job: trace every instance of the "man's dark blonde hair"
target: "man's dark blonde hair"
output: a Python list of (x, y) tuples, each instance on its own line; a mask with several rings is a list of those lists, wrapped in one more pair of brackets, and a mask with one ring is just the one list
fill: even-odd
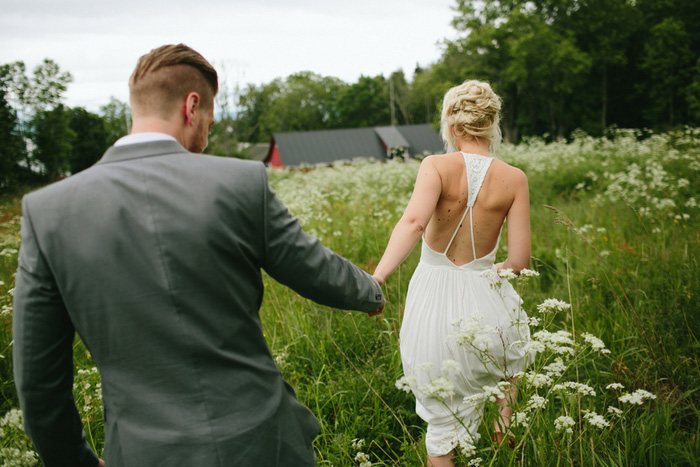
[(140, 57), (129, 81), (131, 107), (134, 114), (155, 114), (164, 118), (171, 116), (176, 109), (190, 92), (197, 92), (200, 96), (202, 107), (209, 108), (213, 103), (213, 99), (218, 91), (218, 76), (212, 65), (197, 52), (183, 44), (161, 46)]

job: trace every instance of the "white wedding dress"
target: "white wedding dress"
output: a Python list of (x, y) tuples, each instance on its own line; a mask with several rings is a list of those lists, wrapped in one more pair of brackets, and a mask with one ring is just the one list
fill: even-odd
[[(446, 255), (467, 215), (473, 239), (473, 224), (471, 212), (493, 158), (463, 152), (468, 182), (468, 198), (465, 212), (444, 252), (435, 252), (423, 239), (420, 260), (409, 285), (400, 336), (400, 349), (404, 372), (416, 397), (416, 413), (428, 423), (426, 442), (428, 456), (446, 455), (460, 443), (475, 444), (478, 438), (477, 429), (481, 420), (481, 409), (463, 401), (464, 397), (484, 393), (484, 386), (496, 386), (497, 382), (524, 370), (528, 359), (524, 346), (529, 339), (527, 317), (520, 307), (521, 300), (508, 281), (495, 275), (494, 262), (498, 245), (487, 255), (460, 266), (451, 262)], [(467, 342), (457, 343), (458, 335), (483, 349), (488, 348), (487, 355), (494, 360), (490, 363)], [(476, 323), (480, 323), (481, 330), (474, 335)], [(473, 258), (477, 257), (472, 241)]]

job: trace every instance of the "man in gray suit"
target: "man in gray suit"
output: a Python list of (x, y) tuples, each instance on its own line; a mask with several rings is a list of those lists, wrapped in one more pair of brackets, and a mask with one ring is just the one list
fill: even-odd
[(89, 447), (72, 395), (74, 333), (78, 333), (96, 361), (101, 374), (106, 427), (104, 456), (108, 467), (307, 466), (316, 464), (312, 443), (320, 428), (317, 421), (281, 376), (263, 336), (259, 313), (263, 292), (261, 269), (302, 295), (329, 307), (379, 313), (384, 301), (379, 284), (366, 273), (329, 250), (304, 231), (268, 186), (265, 169), (261, 163), (200, 155), (213, 121), (213, 102), (218, 86), (216, 72), (200, 54), (181, 44), (161, 47), (141, 57), (129, 81), (133, 123), (131, 134), (116, 143), (94, 167), (24, 197), (23, 203), (22, 241), (14, 300), (14, 374), (27, 431), (46, 466), (92, 466), (103, 464)]

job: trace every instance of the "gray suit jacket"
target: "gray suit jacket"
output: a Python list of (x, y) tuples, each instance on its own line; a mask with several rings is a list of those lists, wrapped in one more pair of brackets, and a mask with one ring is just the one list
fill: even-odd
[(23, 203), (22, 240), (14, 301), (14, 371), (27, 431), (46, 466), (94, 466), (98, 460), (87, 444), (72, 395), (72, 348), (75, 330), (90, 350), (101, 373), (106, 424), (105, 460), (108, 467), (188, 466), (315, 466), (312, 441), (320, 429), (316, 418), (297, 400), (293, 389), (283, 380), (264, 338), (258, 311), (263, 297), (262, 268), (280, 282), (318, 303), (336, 308), (375, 311), (383, 300), (380, 287), (369, 275), (321, 245), (315, 238), (306, 234), (269, 187), (263, 164), (190, 153), (175, 142), (156, 142), (110, 148), (94, 167), (26, 196)]

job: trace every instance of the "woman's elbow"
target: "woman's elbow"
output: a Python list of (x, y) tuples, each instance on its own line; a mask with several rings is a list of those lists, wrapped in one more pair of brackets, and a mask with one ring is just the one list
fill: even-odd
[(406, 229), (415, 234), (422, 235), (425, 230), (425, 223), (421, 222), (418, 218), (414, 217), (406, 217), (402, 218), (401, 222)]

